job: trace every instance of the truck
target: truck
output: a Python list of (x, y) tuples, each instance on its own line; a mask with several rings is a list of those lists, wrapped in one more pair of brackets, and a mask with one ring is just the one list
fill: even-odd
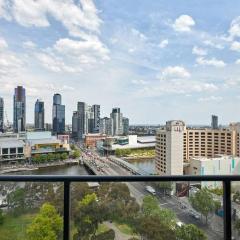
[(156, 192), (154, 188), (150, 186), (146, 186), (146, 191), (147, 191), (153, 195), (156, 195)]

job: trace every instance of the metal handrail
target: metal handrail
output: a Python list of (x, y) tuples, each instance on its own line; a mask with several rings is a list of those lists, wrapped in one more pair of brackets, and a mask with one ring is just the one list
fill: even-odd
[(224, 240), (230, 240), (232, 236), (231, 213), (231, 182), (236, 181), (240, 181), (240, 176), (227, 175), (217, 176), (212, 175), (204, 176), (186, 176), (188, 175), (180, 176), (137, 176), (101, 176), (83, 175), (77, 176), (55, 175), (0, 175), (0, 182), (63, 182), (64, 186), (64, 217), (63, 236), (64, 240), (70, 240), (70, 183), (73, 182), (153, 182), (170, 181), (174, 182), (187, 181), (185, 182), (194, 181), (223, 181), (223, 198), (224, 220)]

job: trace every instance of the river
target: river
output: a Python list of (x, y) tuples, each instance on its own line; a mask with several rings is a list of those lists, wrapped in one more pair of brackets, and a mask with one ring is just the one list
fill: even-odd
[(65, 165), (63, 166), (55, 166), (42, 168), (37, 170), (27, 171), (21, 171), (12, 173), (10, 174), (19, 175), (89, 175), (89, 174), (84, 166), (80, 165)]
[(128, 160), (128, 162), (132, 164), (138, 168), (149, 174), (154, 174), (155, 172), (155, 159), (137, 159), (135, 160)]
[[(24, 171), (14, 172), (10, 174), (17, 175), (70, 175), (89, 175), (89, 173), (84, 166), (80, 165), (65, 165), (63, 166), (56, 166), (41, 168), (37, 170), (28, 171)], [(155, 172), (155, 160), (153, 159), (138, 159), (136, 160), (129, 160), (129, 164), (130, 163), (149, 174), (154, 174)]]

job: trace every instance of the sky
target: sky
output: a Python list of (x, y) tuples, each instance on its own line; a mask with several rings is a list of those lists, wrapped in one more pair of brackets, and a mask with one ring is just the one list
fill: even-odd
[(10, 121), (12, 121), (13, 92), (16, 85), (22, 85), (26, 88), (27, 100), (27, 122), (32, 123), (34, 118), (34, 103), (39, 98), (45, 102), (46, 122), (51, 122), (52, 98), (54, 93), (60, 93), (66, 108), (66, 122), (71, 123), (72, 113), (77, 107), (77, 101), (84, 101), (89, 104), (101, 104), (101, 117), (109, 116), (112, 107), (120, 107), (124, 116), (129, 117), (131, 124), (162, 124), (171, 119), (182, 119), (188, 124), (205, 124), (210, 123), (211, 114), (219, 115), (219, 122), (223, 124), (240, 121), (239, 101), (240, 103), (240, 1), (236, 0), (190, 0), (73, 0), (0, 0), (0, 96), (4, 98), (6, 111)]

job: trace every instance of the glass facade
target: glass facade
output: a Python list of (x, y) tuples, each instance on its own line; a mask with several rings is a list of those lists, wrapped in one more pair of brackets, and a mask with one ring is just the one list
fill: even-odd
[(53, 123), (53, 133), (56, 134), (60, 134), (65, 132), (65, 105), (62, 105), (61, 102), (61, 95), (59, 94), (55, 94), (53, 98), (53, 107), (52, 111)]
[(35, 104), (35, 129), (40, 130), (44, 130), (44, 102), (39, 100), (37, 100)]
[(3, 98), (0, 98), (0, 132), (3, 132), (4, 128), (4, 102)]
[(14, 104), (13, 108), (14, 108), (13, 120), (13, 124), (14, 132), (16, 132), (25, 131), (26, 123), (26, 97), (25, 88), (21, 87), (23, 86), (17, 86), (19, 87), (15, 88), (14, 99)]

